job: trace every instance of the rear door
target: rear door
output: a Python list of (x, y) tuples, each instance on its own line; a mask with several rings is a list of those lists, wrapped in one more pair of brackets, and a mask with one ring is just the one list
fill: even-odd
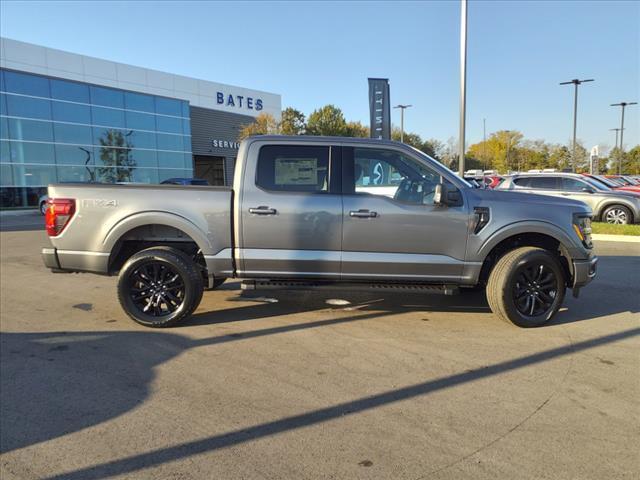
[(456, 207), (436, 206), (433, 202), (435, 188), (442, 178), (437, 172), (424, 163), (404, 153), (389, 147), (343, 147), (343, 215), (344, 219), (343, 236), (342, 279), (362, 279), (432, 281), (457, 281), (462, 277), (468, 235), (469, 217), (467, 204)]
[(322, 144), (312, 144), (308, 143), (275, 145), (271, 143), (253, 142), (249, 148), (241, 188), (238, 249), (235, 256), (239, 259), (238, 271), (241, 276), (266, 278), (273, 277), (302, 277), (336, 279), (340, 277), (340, 264), (342, 233), (342, 200), (340, 189), (340, 175), (332, 175), (333, 170), (340, 172), (340, 148)]

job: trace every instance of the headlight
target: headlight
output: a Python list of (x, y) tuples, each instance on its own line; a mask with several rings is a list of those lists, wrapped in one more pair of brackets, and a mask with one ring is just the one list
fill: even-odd
[(573, 228), (576, 234), (583, 244), (587, 249), (591, 249), (593, 246), (591, 236), (592, 231), (591, 226), (591, 217), (585, 214), (574, 214), (573, 219)]

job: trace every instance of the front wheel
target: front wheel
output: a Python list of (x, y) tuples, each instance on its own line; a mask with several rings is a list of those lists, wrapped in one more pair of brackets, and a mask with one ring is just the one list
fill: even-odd
[(165, 327), (172, 326), (190, 316), (200, 303), (203, 291), (203, 283), (201, 274), (196, 264), (184, 252), (168, 247), (153, 247), (141, 251), (131, 256), (120, 271), (118, 282), (118, 299), (125, 312), (136, 322), (148, 327)]
[(489, 277), (486, 290), (487, 299), (490, 307), (494, 314), (521, 327), (536, 327), (547, 323), (557, 312), (562, 304), (566, 289), (564, 272), (556, 255), (544, 249), (532, 247), (522, 247), (509, 252), (498, 260)]
[(605, 209), (602, 216), (603, 220), (607, 223), (612, 224), (627, 224), (632, 223), (632, 215), (630, 211), (627, 207), (620, 205), (614, 205)]

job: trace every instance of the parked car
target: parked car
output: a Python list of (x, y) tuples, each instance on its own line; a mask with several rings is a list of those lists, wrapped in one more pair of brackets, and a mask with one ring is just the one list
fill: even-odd
[(626, 185), (622, 182), (617, 180), (611, 179), (603, 175), (595, 175), (584, 173), (582, 175), (598, 181), (598, 182), (602, 183), (608, 187), (615, 190), (628, 191), (640, 193), (640, 186), (630, 185)]
[(484, 177), (484, 182), (487, 188), (493, 189), (497, 187), (504, 179), (504, 177), (499, 175), (489, 175)]
[(45, 215), (47, 209), (48, 195), (47, 194), (40, 196), (40, 197), (38, 201), (39, 210), (42, 215)]
[(184, 185), (194, 185), (205, 186), (209, 185), (208, 181), (204, 179), (192, 178), (172, 178), (164, 180), (161, 184)]
[(589, 205), (593, 212), (593, 220), (617, 224), (640, 223), (640, 195), (635, 193), (609, 189), (606, 185), (594, 180), (587, 176), (569, 173), (542, 173), (538, 174), (520, 174), (508, 177), (499, 185), (498, 189), (503, 190), (550, 195), (558, 197), (569, 198), (581, 201)]
[(640, 182), (636, 181), (636, 180), (629, 176), (623, 175), (605, 175), (606, 179), (611, 179), (619, 182), (623, 185), (630, 186), (640, 186)]
[(561, 307), (567, 287), (576, 294), (595, 277), (597, 260), (592, 251), (590, 235), (591, 210), (585, 203), (569, 199), (475, 188), (429, 156), (402, 143), (378, 140), (303, 136), (262, 136), (246, 138), (239, 147), (233, 187), (169, 187), (165, 185), (49, 185), (52, 208), (48, 211), (46, 227), (52, 246), (42, 250), (44, 264), (55, 272), (90, 272), (118, 276), (118, 298), (127, 315), (144, 326), (161, 327), (172, 325), (188, 317), (199, 304), (205, 286), (212, 289), (231, 277), (243, 279), (243, 288), (273, 288), (376, 289), (451, 294), (467, 287), (485, 286), (490, 307), (496, 315), (523, 327), (539, 326), (549, 321)]

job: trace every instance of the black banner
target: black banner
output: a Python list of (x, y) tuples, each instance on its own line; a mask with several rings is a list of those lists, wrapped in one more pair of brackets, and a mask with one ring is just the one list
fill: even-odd
[(390, 92), (388, 79), (374, 78), (369, 78), (369, 93), (370, 115), (370, 138), (391, 140), (390, 104)]

